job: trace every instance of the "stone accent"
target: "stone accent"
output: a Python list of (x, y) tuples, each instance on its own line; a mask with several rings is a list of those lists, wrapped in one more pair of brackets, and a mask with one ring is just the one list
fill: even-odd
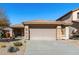
[(24, 29), (24, 39), (29, 39), (29, 26), (25, 26)]
[(67, 27), (69, 26), (65, 27), (65, 40), (69, 39), (69, 27)]
[(62, 38), (61, 26), (57, 26), (57, 31), (56, 32), (57, 36), (57, 40), (61, 40)]
[(10, 30), (10, 37), (12, 37), (13, 30), (11, 29), (13, 28), (8, 29)]

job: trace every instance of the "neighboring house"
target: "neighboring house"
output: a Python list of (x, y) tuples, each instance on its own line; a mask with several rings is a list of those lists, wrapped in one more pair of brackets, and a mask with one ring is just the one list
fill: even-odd
[(57, 40), (55, 39), (59, 40), (64, 39), (69, 39), (69, 38), (71, 35), (73, 30), (78, 29), (79, 28), (78, 24), (79, 25), (78, 21), (79, 23), (79, 9), (78, 9), (71, 11), (66, 14), (55, 21), (40, 20), (36, 20), (24, 22), (23, 23), (19, 25), (20, 24), (11, 26), (13, 30), (13, 32), (14, 32), (16, 36), (24, 36), (25, 39), (34, 40)]
[(76, 9), (72, 11), (69, 12), (56, 20), (57, 21), (63, 21), (67, 23), (71, 23), (73, 25), (69, 26), (69, 37), (71, 37), (73, 29), (74, 30), (79, 30), (79, 8), (77, 9)]
[(20, 36), (24, 36), (24, 25), (22, 24), (15, 24), (17, 25), (13, 25), (11, 26), (13, 33), (14, 31), (15, 37)]

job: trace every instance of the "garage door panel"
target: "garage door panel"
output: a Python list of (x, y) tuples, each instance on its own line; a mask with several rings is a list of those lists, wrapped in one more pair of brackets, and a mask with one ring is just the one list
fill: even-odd
[(30, 29), (30, 39), (33, 40), (56, 40), (56, 29), (34, 29), (36, 28), (32, 29), (34, 28)]

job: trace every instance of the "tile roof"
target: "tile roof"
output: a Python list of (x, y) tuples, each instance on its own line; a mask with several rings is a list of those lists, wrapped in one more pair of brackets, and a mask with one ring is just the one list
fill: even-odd
[(24, 28), (24, 25), (22, 24), (16, 24), (11, 26), (13, 28)]
[(31, 21), (23, 22), (24, 25), (29, 24), (51, 24), (64, 25), (71, 25), (71, 23), (66, 23), (63, 21), (54, 21), (42, 20), (33, 20), (35, 21)]

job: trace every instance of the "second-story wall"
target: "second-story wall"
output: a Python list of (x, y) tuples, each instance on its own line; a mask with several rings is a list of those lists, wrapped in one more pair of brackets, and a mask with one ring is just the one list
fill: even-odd
[(75, 11), (72, 13), (73, 16), (72, 20), (75, 21), (79, 21), (79, 17), (78, 19), (79, 14), (79, 10)]

